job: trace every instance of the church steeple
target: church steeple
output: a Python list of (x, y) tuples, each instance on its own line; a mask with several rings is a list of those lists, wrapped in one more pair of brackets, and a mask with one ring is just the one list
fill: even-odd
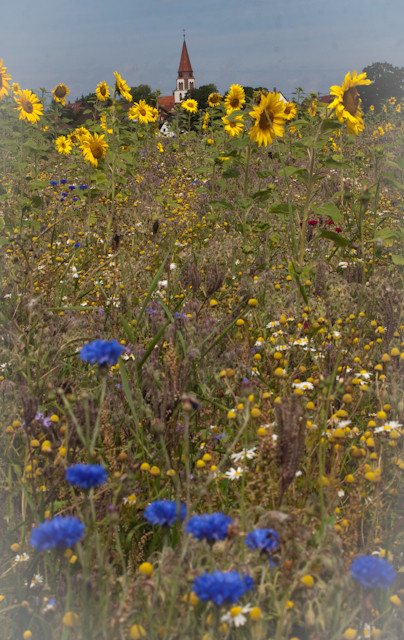
[(188, 90), (195, 88), (195, 80), (189, 56), (185, 39), (185, 29), (184, 32), (184, 38), (181, 55), (175, 91), (174, 92), (174, 97), (175, 103), (179, 103), (183, 101)]

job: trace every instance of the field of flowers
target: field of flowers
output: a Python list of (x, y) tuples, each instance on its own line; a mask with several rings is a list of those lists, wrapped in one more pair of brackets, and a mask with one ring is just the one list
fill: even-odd
[(330, 104), (297, 93), (295, 102), (285, 103), (277, 93), (261, 93), (248, 100), (241, 85), (232, 85), (225, 97), (212, 93), (207, 111), (188, 98), (170, 124), (173, 137), (159, 136), (156, 105), (133, 103), (128, 84), (115, 72), (113, 87), (102, 81), (80, 127), (70, 126), (64, 106), (69, 90), (63, 83), (39, 96), (18, 86), (0, 60), (0, 227), (1, 231), (0, 446), (0, 637), (5, 640), (194, 640), (327, 640), (375, 638), (394, 640), (404, 637), (404, 408), (402, 378), (404, 364), (402, 302), (403, 277), (404, 105), (392, 97), (380, 113), (362, 113), (359, 95), (366, 74), (350, 73), (330, 90)]

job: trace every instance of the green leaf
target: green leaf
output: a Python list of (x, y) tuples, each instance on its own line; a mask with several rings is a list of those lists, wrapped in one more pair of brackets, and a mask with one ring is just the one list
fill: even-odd
[(308, 120), (300, 119), (296, 120), (292, 120), (294, 121), (290, 124), (296, 127), (302, 127), (307, 126), (311, 123)]
[(325, 132), (337, 130), (341, 129), (341, 123), (335, 119), (331, 119), (327, 118), (323, 120), (321, 124), (321, 128), (322, 132)]
[(35, 195), (31, 197), (31, 202), (34, 208), (38, 208), (42, 206), (42, 199), (40, 196), (36, 195)]
[(262, 171), (257, 171), (257, 176), (260, 178), (276, 177), (273, 171), (269, 170), (260, 170)]
[(298, 167), (291, 166), (287, 165), (289, 166), (285, 166), (280, 172), (280, 175), (285, 178), (288, 178), (293, 175), (297, 173), (302, 172), (302, 169)]
[(208, 203), (211, 205), (215, 205), (220, 207), (224, 209), (234, 210), (234, 208), (233, 204), (228, 201), (224, 200), (213, 200)]
[(240, 136), (238, 137), (234, 137), (231, 141), (230, 145), (236, 149), (242, 149), (248, 145), (249, 143), (249, 137)]
[(404, 256), (400, 255), (392, 255), (392, 262), (397, 265), (403, 265), (404, 267)]
[(313, 210), (319, 215), (330, 218), (334, 223), (339, 223), (342, 216), (340, 211), (333, 202), (327, 202), (319, 206), (312, 206)]
[(223, 171), (222, 173), (222, 177), (226, 179), (233, 178), (235, 178), (239, 176), (239, 170), (235, 168), (230, 168), (228, 169)]
[(271, 213), (279, 214), (284, 215), (289, 215), (290, 212), (288, 203), (275, 203), (270, 206), (268, 210), (270, 214)]
[(273, 191), (275, 187), (271, 185), (269, 188), (255, 192), (256, 193), (252, 194), (252, 198), (262, 202), (268, 200), (272, 195)]
[(255, 225), (252, 230), (255, 233), (259, 233), (263, 232), (272, 227), (273, 227), (273, 224), (269, 222), (264, 222), (266, 223), (260, 223)]
[(37, 179), (39, 180), (34, 180), (30, 182), (30, 187), (36, 189), (42, 189), (49, 186), (49, 182), (48, 181), (44, 181)]
[(331, 240), (336, 244), (341, 247), (345, 247), (349, 245), (349, 240), (339, 234), (335, 232), (326, 230), (322, 230), (319, 234), (320, 237), (323, 237)]
[(327, 158), (323, 163), (323, 165), (329, 168), (342, 169), (348, 169), (351, 167), (347, 163), (335, 160), (334, 158)]

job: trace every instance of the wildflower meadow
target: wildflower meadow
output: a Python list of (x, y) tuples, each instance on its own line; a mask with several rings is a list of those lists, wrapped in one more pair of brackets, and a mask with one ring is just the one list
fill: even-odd
[(2, 59), (0, 63), (0, 228), (1, 232), (0, 443), (0, 638), (4, 640), (350, 640), (368, 638), (398, 640), (404, 637), (404, 515), (403, 286), (404, 104), (392, 96), (379, 111), (362, 109), (360, 91), (371, 80), (354, 70), (335, 80), (327, 102), (298, 90), (289, 103), (277, 91), (256, 90), (251, 97), (236, 83), (223, 95), (211, 93), (206, 110), (190, 97), (177, 106), (168, 122), (169, 135), (160, 134), (158, 104), (132, 100), (131, 89), (119, 73), (101, 80), (81, 123), (71, 124), (65, 104), (70, 89), (61, 82), (51, 91), (22, 89)]

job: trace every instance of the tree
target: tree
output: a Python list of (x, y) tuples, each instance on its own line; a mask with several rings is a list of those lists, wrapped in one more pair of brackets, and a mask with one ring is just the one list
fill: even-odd
[(372, 104), (375, 108), (375, 111), (380, 111), (383, 102), (391, 97), (394, 97), (399, 100), (404, 96), (404, 68), (399, 68), (387, 63), (380, 63), (378, 62), (364, 68), (363, 70), (367, 75), (367, 77), (373, 81), (371, 85), (366, 85), (360, 86), (358, 90), (361, 98), (364, 110), (367, 110)]
[(141, 84), (137, 86), (131, 87), (130, 92), (132, 96), (133, 102), (138, 102), (142, 99), (151, 104), (152, 100), (152, 94), (151, 87), (146, 84)]
[(199, 109), (207, 109), (208, 105), (208, 98), (211, 93), (217, 93), (218, 90), (215, 84), (211, 83), (212, 84), (203, 85), (196, 89), (192, 89), (188, 91), (186, 95), (186, 99), (193, 99), (197, 101)]

